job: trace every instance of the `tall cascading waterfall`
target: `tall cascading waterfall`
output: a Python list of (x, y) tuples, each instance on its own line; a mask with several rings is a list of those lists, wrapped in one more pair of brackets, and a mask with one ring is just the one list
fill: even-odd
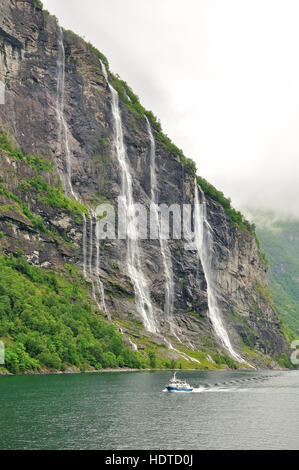
[[(57, 97), (56, 110), (58, 125), (58, 133), (59, 155), (63, 159), (65, 167), (63, 171), (59, 170), (59, 174), (63, 184), (64, 193), (68, 196), (73, 197), (76, 201), (81, 202), (79, 198), (73, 190), (72, 179), (71, 150), (69, 140), (69, 129), (64, 115), (65, 89), (65, 52), (62, 27), (58, 24), (58, 47), (57, 70)], [(87, 261), (87, 222), (85, 213), (82, 215), (83, 219), (83, 274), (85, 278), (91, 281), (92, 285), (92, 293), (99, 310), (104, 310), (109, 319), (111, 319), (110, 315), (107, 310), (105, 303), (104, 288), (99, 276), (99, 256), (96, 257), (96, 264), (93, 265), (93, 214), (89, 209), (90, 225), (89, 254), (89, 258)], [(101, 301), (101, 304), (97, 303), (96, 290)], [(89, 277), (87, 274), (87, 264), (89, 268)], [(97, 245), (99, 245), (99, 241), (97, 238)], [(99, 246), (96, 247), (98, 252)]]
[(112, 96), (112, 110), (114, 129), (114, 144), (116, 156), (118, 161), (121, 175), (121, 195), (125, 202), (125, 210), (128, 224), (127, 225), (127, 253), (126, 260), (128, 273), (134, 288), (136, 301), (138, 310), (142, 318), (145, 327), (149, 332), (156, 333), (159, 331), (155, 320), (153, 308), (147, 283), (142, 267), (140, 248), (137, 235), (131, 222), (134, 220), (135, 212), (133, 193), (133, 182), (124, 141), (121, 114), (119, 104), (119, 97), (117, 92), (109, 82), (105, 66), (101, 61), (101, 66)]
[[(222, 314), (218, 305), (218, 297), (217, 288), (215, 284), (215, 278), (212, 266), (212, 260), (214, 251), (213, 244), (213, 238), (212, 229), (207, 219), (207, 208), (206, 199), (204, 193), (198, 185), (195, 178), (195, 193), (194, 216), (195, 244), (204, 272), (207, 285), (208, 307), (208, 314), (213, 327), (216, 334), (227, 351), (228, 351), (232, 358), (241, 363), (247, 363), (233, 348), (227, 332), (221, 318)], [(202, 203), (200, 203), (199, 192), (200, 191)]]

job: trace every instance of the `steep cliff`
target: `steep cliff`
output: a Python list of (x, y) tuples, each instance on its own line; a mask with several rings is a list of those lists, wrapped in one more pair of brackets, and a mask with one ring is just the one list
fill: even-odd
[(250, 218), (256, 223), (258, 237), (261, 243), (261, 247), (266, 255), (269, 262), (268, 278), (272, 296), (279, 316), (289, 330), (288, 332), (289, 336), (295, 339), (299, 332), (299, 318), (298, 314), (299, 308), (299, 239), (298, 235), (299, 227), (299, 222), (297, 218), (287, 217), (281, 214), (267, 211), (247, 209)]
[[(90, 302), (100, 315), (119, 326), (126, 342), (141, 351), (155, 350), (157, 357), (188, 360), (193, 367), (212, 367), (216, 361), (231, 364), (226, 355), (246, 366), (246, 362), (260, 366), (273, 366), (280, 357), (288, 352), (288, 345), (271, 301), (266, 278), (267, 269), (250, 226), (217, 197), (204, 181), (199, 203), (207, 209), (203, 227), (210, 227), (209, 277), (198, 246), (186, 251), (184, 241), (175, 239), (136, 240), (98, 239), (96, 209), (99, 204), (109, 203), (115, 206), (119, 196), (150, 208), (151, 203), (194, 207), (196, 192), (194, 166), (163, 134), (153, 114), (145, 111), (127, 85), (110, 72), (108, 62), (102, 54), (74, 34), (60, 29), (55, 18), (40, 9), (33, 0), (0, 0), (0, 80), (5, 83), (5, 105), (0, 105), (1, 145), (0, 229), (3, 235), (0, 244), (2, 254), (16, 254), (22, 249), (29, 263), (64, 274), (67, 265), (80, 268), (83, 282), (89, 286)], [(231, 344), (233, 355), (215, 328), (215, 321), (219, 321)], [(216, 307), (211, 304), (211, 288), (214, 292)], [(208, 281), (213, 276), (213, 287)]]

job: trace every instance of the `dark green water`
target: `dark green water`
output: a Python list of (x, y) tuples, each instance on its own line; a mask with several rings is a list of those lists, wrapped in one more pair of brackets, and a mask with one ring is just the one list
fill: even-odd
[(162, 392), (170, 376), (171, 372), (155, 372), (36, 376), (0, 377), (0, 449), (137, 449), (299, 449), (299, 372), (257, 372), (253, 371), (217, 372), (182, 372), (179, 376), (188, 378), (193, 385), (206, 385), (196, 393), (179, 393), (173, 394)]

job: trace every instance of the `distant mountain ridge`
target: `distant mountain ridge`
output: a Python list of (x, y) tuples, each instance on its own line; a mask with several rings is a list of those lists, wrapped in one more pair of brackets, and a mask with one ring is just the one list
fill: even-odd
[(251, 208), (250, 213), (250, 217), (257, 227), (256, 231), (261, 244), (261, 248), (264, 252), (269, 263), (269, 267), (268, 276), (272, 297), (280, 317), (295, 335), (299, 336), (299, 219), (290, 218), (268, 211), (255, 211)]

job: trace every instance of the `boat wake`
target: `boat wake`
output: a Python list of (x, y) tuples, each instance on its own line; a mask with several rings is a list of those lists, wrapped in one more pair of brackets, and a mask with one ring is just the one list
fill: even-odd
[[(223, 393), (230, 392), (244, 392), (248, 390), (248, 388), (243, 387), (243, 384), (247, 384), (246, 385), (264, 382), (272, 377), (272, 375), (260, 377), (257, 376), (240, 379), (237, 379), (226, 382), (213, 384), (204, 384), (198, 387), (193, 389), (191, 393), (212, 393), (219, 392)], [(168, 390), (166, 387), (162, 392), (167, 392)], [(183, 393), (180, 390), (179, 393)]]
[(208, 393), (223, 392), (221, 393), (230, 392), (238, 392), (248, 390), (246, 389), (240, 389), (232, 387), (231, 388), (215, 387), (208, 388), (202, 387), (197, 388), (193, 389), (193, 393)]
[[(195, 388), (191, 391), (193, 392), (181, 391), (172, 391), (172, 393), (180, 393), (178, 394), (187, 393), (205, 393), (210, 392), (208, 393), (215, 392), (225, 392), (242, 391), (246, 391), (247, 389), (226, 388), (212, 388), (198, 387), (200, 388)], [(162, 392), (168, 392), (168, 390), (167, 389), (163, 389)]]

